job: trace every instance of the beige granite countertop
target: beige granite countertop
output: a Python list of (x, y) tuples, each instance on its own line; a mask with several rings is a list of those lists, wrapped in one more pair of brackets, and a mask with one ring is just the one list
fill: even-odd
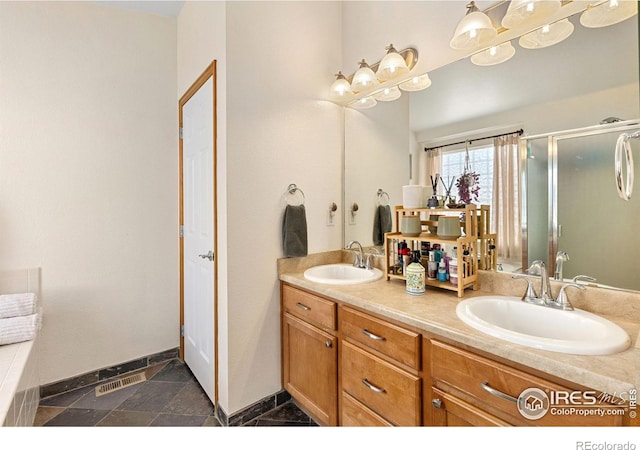
[[(303, 275), (304, 269), (315, 265), (341, 262), (350, 256), (341, 251), (333, 251), (302, 258), (282, 259), (278, 261), (280, 280), (295, 286), (306, 289), (380, 316), (392, 319), (424, 331), (537, 370), (614, 396), (640, 386), (640, 295), (635, 293), (611, 291), (588, 287), (589, 294), (574, 290), (570, 299), (577, 308), (588, 310), (603, 316), (622, 327), (631, 337), (631, 347), (623, 352), (611, 355), (584, 356), (545, 351), (510, 343), (487, 335), (468, 326), (457, 317), (455, 310), (460, 300), (455, 292), (428, 287), (424, 295), (416, 296), (406, 293), (404, 283), (400, 280), (387, 281), (385, 277), (377, 282), (346, 286), (325, 285), (306, 280)], [(466, 289), (463, 299), (489, 294), (522, 295), (524, 288), (522, 280), (512, 280), (508, 274), (491, 272), (481, 272), (480, 291)]]

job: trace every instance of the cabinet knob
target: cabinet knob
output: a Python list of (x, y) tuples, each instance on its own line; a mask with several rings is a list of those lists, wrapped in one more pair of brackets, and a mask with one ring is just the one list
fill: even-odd
[(432, 400), (432, 404), (434, 407), (439, 409), (442, 408), (442, 402), (441, 400), (436, 398)]
[(327, 348), (331, 348), (332, 346), (332, 342), (330, 341), (326, 341), (325, 343), (325, 347)]

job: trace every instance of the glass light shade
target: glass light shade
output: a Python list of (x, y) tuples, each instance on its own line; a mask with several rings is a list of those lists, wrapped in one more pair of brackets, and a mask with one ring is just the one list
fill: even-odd
[(490, 48), (471, 56), (471, 62), (476, 65), (483, 66), (489, 66), (499, 64), (508, 60), (513, 57), (515, 53), (515, 49), (509, 40), (507, 42)]
[(566, 39), (572, 34), (574, 27), (572, 23), (567, 19), (563, 19), (550, 25), (546, 25), (532, 32), (522, 36), (519, 40), (519, 45), (524, 48), (529, 49), (538, 49), (548, 47), (556, 44)]
[(636, 1), (616, 0), (609, 0), (597, 6), (589, 8), (583, 12), (580, 18), (580, 23), (584, 26), (590, 28), (597, 28), (612, 25), (623, 21), (637, 14), (638, 10), (638, 5)]
[(378, 93), (373, 96), (378, 101), (392, 101), (398, 99), (402, 95), (401, 92), (397, 86), (392, 86), (394, 87), (389, 87), (384, 89)]
[(494, 27), (489, 17), (485, 14), (481, 12), (473, 5), (467, 14), (459, 23), (455, 31), (454, 36), (450, 42), (450, 47), (457, 50), (467, 50), (476, 48), (489, 41), (497, 36), (497, 31)]
[(376, 74), (377, 78), (381, 81), (387, 81), (404, 75), (408, 73), (409, 69), (405, 60), (397, 51), (391, 43), (387, 48), (388, 52), (380, 62)]
[(333, 83), (330, 88), (329, 96), (330, 100), (340, 102), (350, 100), (354, 95), (354, 94), (348, 81), (340, 71), (336, 76), (336, 79)]
[(359, 63), (360, 67), (354, 75), (351, 85), (352, 90), (356, 92), (360, 92), (377, 86), (379, 82), (374, 72), (365, 61), (364, 59)]
[(414, 91), (419, 91), (427, 88), (431, 85), (431, 81), (427, 73), (419, 76), (415, 76), (412, 78), (400, 84), (399, 88), (405, 91), (411, 92)]
[(360, 99), (353, 102), (348, 105), (352, 107), (352, 108), (359, 109), (368, 109), (376, 106), (377, 105), (377, 101), (372, 97), (366, 97), (361, 99)]
[(512, 0), (510, 3), (506, 13), (501, 22), (502, 26), (509, 29), (513, 29), (534, 21), (543, 21), (559, 11), (561, 7), (561, 1), (535, 0)]

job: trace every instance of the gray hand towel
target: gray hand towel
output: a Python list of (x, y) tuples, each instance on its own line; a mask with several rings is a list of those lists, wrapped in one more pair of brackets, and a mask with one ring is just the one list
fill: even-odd
[(287, 205), (284, 213), (282, 233), (283, 237), (283, 248), (285, 257), (298, 257), (307, 255), (307, 229), (306, 214), (304, 205), (294, 206), (296, 205)]
[(392, 231), (392, 218), (390, 209), (389, 205), (379, 205), (376, 211), (374, 219), (373, 235), (373, 239), (374, 245), (384, 245), (384, 234)]

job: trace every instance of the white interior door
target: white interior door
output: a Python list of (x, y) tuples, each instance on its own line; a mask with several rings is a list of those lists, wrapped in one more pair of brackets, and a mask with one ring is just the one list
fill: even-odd
[(183, 234), (184, 256), (183, 262), (184, 280), (184, 360), (215, 405), (215, 348), (214, 341), (215, 331), (214, 308), (214, 238), (215, 228), (213, 201), (214, 190), (213, 137), (213, 78), (209, 78), (183, 106), (183, 205), (184, 229)]

